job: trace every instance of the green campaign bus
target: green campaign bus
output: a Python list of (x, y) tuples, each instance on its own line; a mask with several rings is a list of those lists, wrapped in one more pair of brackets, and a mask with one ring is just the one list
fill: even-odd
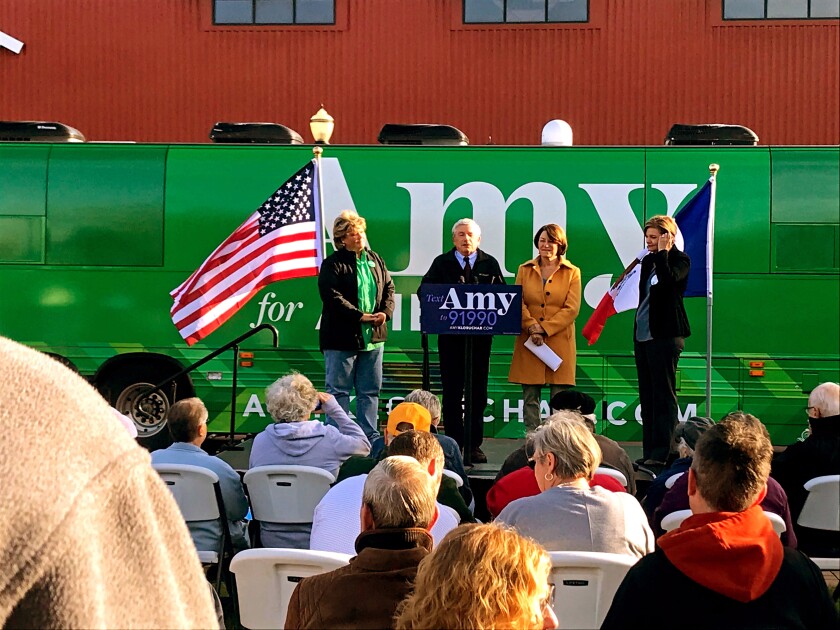
[[(369, 244), (386, 260), (396, 286), (396, 307), (386, 348), (380, 419), (407, 391), (420, 386), (423, 359), (416, 289), (434, 257), (451, 247), (451, 227), (459, 217), (473, 217), (482, 227), (481, 247), (497, 258), (510, 283), (519, 264), (535, 255), (532, 239), (536, 227), (551, 222), (565, 226), (569, 238), (568, 258), (582, 270), (583, 298), (577, 325), (577, 386), (599, 402), (599, 431), (623, 442), (642, 439), (632, 339), (633, 313), (612, 316), (597, 343), (589, 347), (579, 332), (608, 287), (643, 245), (642, 224), (651, 214), (674, 214), (709, 177), (709, 164), (719, 163), (715, 231), (711, 409), (706, 409), (706, 299), (686, 299), (692, 330), (678, 368), (679, 416), (721, 415), (739, 408), (761, 417), (778, 445), (798, 439), (807, 428), (806, 398), (815, 384), (840, 377), (840, 149), (836, 147), (472, 147), (326, 146), (322, 162), (325, 226), (343, 209), (353, 209), (367, 219)], [(147, 446), (164, 442), (166, 412), (173, 400), (197, 394), (211, 410), (210, 432), (258, 433), (270, 420), (263, 399), (265, 387), (282, 374), (296, 369), (323, 387), (323, 361), (317, 345), (321, 305), (315, 277), (278, 282), (263, 289), (230, 320), (195, 346), (187, 347), (170, 319), (171, 292), (290, 175), (312, 157), (312, 147), (253, 145), (58, 144), (3, 143), (0, 154), (0, 334), (55, 356), (87, 378), (110, 402), (133, 416)], [(520, 386), (506, 382), (514, 338), (495, 338), (484, 435), (519, 438), (524, 432)], [(272, 324), (280, 334), (276, 349), (269, 331), (261, 330), (240, 343), (238, 359), (228, 350), (148, 396), (148, 389), (262, 324)], [(438, 391), (435, 345), (431, 340), (431, 389)]]

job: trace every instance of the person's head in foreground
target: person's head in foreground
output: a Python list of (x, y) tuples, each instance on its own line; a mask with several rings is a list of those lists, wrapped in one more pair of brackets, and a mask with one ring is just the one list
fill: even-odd
[(697, 443), (689, 474), (688, 490), (690, 506), (694, 514), (713, 512), (742, 512), (763, 499), (766, 492), (766, 485), (769, 475), (773, 451), (768, 432), (760, 420), (748, 413), (734, 412), (724, 417), (721, 421), (704, 432)]
[(570, 411), (558, 411), (550, 416), (544, 423), (533, 432), (530, 441), (534, 454), (529, 460), (529, 465), (533, 468), (538, 486), (542, 492), (559, 485), (573, 485), (583, 488), (587, 488), (602, 460), (602, 453), (591, 431), (578, 413)]
[[(3, 568), (0, 628), (212, 628), (218, 625), (210, 592), (186, 524), (173, 497), (150, 464), (150, 456), (114, 420), (114, 410), (88, 382), (49, 356), (0, 337), (0, 453), (0, 550), (0, 564)], [(66, 442), (68, 417), (85, 440), (71, 448), (55, 448)], [(29, 430), (34, 418), (38, 419), (37, 430)]]
[(398, 609), (395, 628), (402, 629), (438, 628), (461, 629), (517, 628), (556, 628), (558, 623), (551, 602), (552, 588), (548, 581), (551, 565), (547, 552), (535, 542), (518, 534), (513, 530), (491, 524), (481, 525), (460, 525), (444, 537), (435, 550), (420, 563), (413, 592)]
[(361, 531), (386, 528), (415, 528), (430, 529), (437, 517), (436, 493), (433, 489), (433, 481), (426, 469), (415, 458), (400, 455), (388, 457), (377, 464), (367, 477), (364, 484), (361, 512)]

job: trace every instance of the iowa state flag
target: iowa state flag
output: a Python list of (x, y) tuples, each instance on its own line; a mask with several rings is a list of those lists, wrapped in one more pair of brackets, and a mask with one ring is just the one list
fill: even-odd
[[(683, 240), (683, 251), (691, 258), (691, 265), (684, 297), (698, 297), (710, 295), (712, 278), (711, 262), (712, 258), (710, 248), (713, 228), (712, 215), (712, 182), (711, 177), (674, 217)], [(608, 318), (617, 313), (637, 308), (639, 300), (639, 274), (642, 268), (638, 263), (642, 257), (641, 255), (620, 281), (611, 287), (603, 297), (582, 330), (582, 334), (587, 340), (589, 345), (593, 345), (599, 337)]]

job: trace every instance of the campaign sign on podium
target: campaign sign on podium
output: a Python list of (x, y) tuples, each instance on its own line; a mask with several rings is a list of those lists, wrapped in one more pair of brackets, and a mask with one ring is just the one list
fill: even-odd
[(422, 284), (419, 290), (421, 332), (431, 334), (485, 335), (520, 334), (522, 329), (522, 287), (517, 285), (489, 284)]

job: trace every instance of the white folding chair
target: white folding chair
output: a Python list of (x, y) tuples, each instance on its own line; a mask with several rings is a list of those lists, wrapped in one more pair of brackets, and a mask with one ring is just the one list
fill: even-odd
[(221, 534), (217, 551), (197, 550), (199, 559), (203, 565), (218, 565), (215, 584), (217, 592), (220, 588), (222, 576), (225, 571), (225, 558), (232, 556), (232, 547), (226, 514), (218, 478), (215, 472), (205, 468), (191, 465), (158, 463), (153, 466), (172, 494), (187, 524), (199, 521), (219, 521)]
[[(271, 465), (252, 468), (243, 476), (243, 483), (248, 489), (253, 518), (262, 524), (266, 523), (293, 526), (296, 530), (311, 528), (316, 507), (335, 480), (334, 476), (328, 472), (316, 467), (289, 465)], [(274, 544), (279, 547), (291, 547), (295, 545), (289, 541), (284, 544)], [(261, 533), (265, 534), (266, 530), (261, 527)]]
[(461, 488), (463, 485), (463, 480), (460, 475), (450, 470), (444, 468), (442, 471), (443, 475), (451, 478), (456, 482), (456, 487)]
[(785, 522), (783, 518), (777, 514), (765, 510), (764, 512), (765, 516), (769, 519), (774, 530), (777, 536), (781, 536), (786, 530), (786, 526)]
[(594, 552), (570, 551), (549, 552), (552, 564), (549, 582), (555, 585), (555, 591), (553, 607), (562, 628), (600, 628), (609, 609), (616, 591), (630, 568), (639, 560), (631, 555)]
[[(661, 525), (662, 529), (668, 532), (678, 528), (685, 519), (692, 515), (692, 511), (689, 509), (676, 511), (665, 516), (662, 520)], [(779, 536), (786, 531), (786, 526), (782, 517), (772, 512), (764, 511), (765, 516), (769, 519), (775, 533)]]
[(599, 474), (609, 476), (619, 481), (625, 489), (628, 488), (628, 481), (623, 473), (615, 469), (607, 467), (598, 467), (595, 472), (595, 474)]
[(679, 510), (668, 514), (661, 520), (661, 528), (666, 532), (668, 532), (678, 528), (685, 519), (692, 515), (692, 511), (689, 509), (684, 510)]
[(665, 482), (665, 487), (670, 490), (674, 485), (677, 480), (685, 474), (684, 472), (679, 472), (681, 473), (676, 473), (668, 477)]
[(238, 596), (241, 625), (252, 630), (284, 627), (290, 598), (296, 586), (303, 578), (327, 572), (348, 564), (351, 556), (332, 552), (291, 549), (266, 548), (241, 551), (231, 561), (230, 569), (235, 575)]
[[(840, 475), (828, 475), (814, 478), (805, 483), (804, 487), (808, 492), (806, 499), (797, 521), (799, 525), (813, 529), (840, 532)], [(840, 571), (840, 558), (818, 558), (812, 557), (811, 560), (823, 571)]]

